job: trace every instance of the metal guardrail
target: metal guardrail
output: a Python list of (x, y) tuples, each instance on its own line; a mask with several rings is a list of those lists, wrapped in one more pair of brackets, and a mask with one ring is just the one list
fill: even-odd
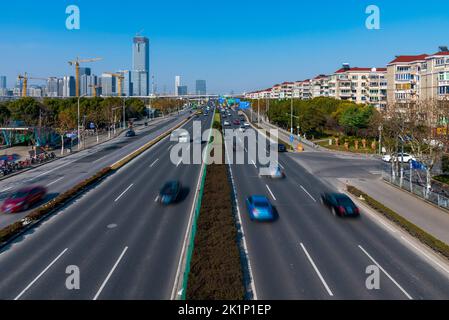
[(418, 197), (435, 205), (442, 208), (449, 210), (449, 198), (446, 197), (438, 193), (436, 193), (430, 190), (427, 190), (426, 186), (420, 185), (410, 181), (407, 177), (402, 178), (402, 180), (400, 176), (394, 176), (387, 172), (383, 171), (382, 178), (386, 181), (398, 187), (399, 188), (411, 193)]

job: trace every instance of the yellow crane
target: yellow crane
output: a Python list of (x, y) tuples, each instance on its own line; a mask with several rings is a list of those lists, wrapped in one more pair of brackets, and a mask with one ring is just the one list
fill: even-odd
[[(122, 85), (123, 81), (125, 78), (123, 74), (124, 73), (118, 73), (106, 72), (104, 73), (113, 76), (111, 77), (116, 77), (118, 80), (118, 87), (117, 92), (119, 97), (123, 96), (122, 95)], [(127, 71), (122, 71), (125, 72)]]
[(102, 88), (102, 86), (100, 85), (89, 85), (90, 88), (93, 88), (93, 92), (91, 93), (93, 93), (93, 97), (97, 97), (97, 89)]
[(21, 96), (23, 97), (27, 97), (28, 80), (41, 80), (45, 81), (49, 80), (46, 78), (32, 77), (30, 76), (26, 73), (23, 74), (25, 75), (18, 75), (18, 79), (21, 83), (22, 81), (22, 89)]
[(76, 76), (76, 97), (79, 97), (80, 95), (80, 64), (83, 63), (95, 62), (103, 60), (102, 58), (81, 59), (80, 60), (77, 56), (76, 60), (70, 61), (68, 62), (70, 66), (75, 66)]

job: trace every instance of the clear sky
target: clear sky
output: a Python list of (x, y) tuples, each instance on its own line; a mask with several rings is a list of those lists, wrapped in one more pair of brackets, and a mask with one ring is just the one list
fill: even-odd
[[(73, 75), (73, 71), (66, 62), (76, 57), (103, 57), (104, 61), (91, 64), (94, 74), (132, 68), (132, 37), (141, 30), (151, 41), (151, 73), (155, 75), (158, 91), (173, 91), (175, 75), (181, 75), (184, 83), (193, 89), (195, 79), (205, 79), (208, 83), (208, 90), (217, 93), (241, 92), (268, 87), (278, 82), (307, 79), (321, 73), (330, 73), (336, 70), (345, 62), (361, 67), (383, 67), (398, 54), (435, 53), (440, 45), (449, 45), (449, 0), (408, 1), (376, 0), (315, 1), (213, 0), (168, 0), (163, 1), (141, 0), (118, 1), (112, 0), (46, 0), (41, 1), (23, 0), (19, 1), (2, 1), (0, 8), (0, 75), (6, 75), (11, 86), (18, 74), (25, 72), (38, 77)], [(70, 31), (65, 28), (66, 7), (72, 4), (78, 5), (81, 11), (81, 30)], [(366, 6), (376, 4), (381, 9), (381, 30), (369, 30), (365, 28)]]

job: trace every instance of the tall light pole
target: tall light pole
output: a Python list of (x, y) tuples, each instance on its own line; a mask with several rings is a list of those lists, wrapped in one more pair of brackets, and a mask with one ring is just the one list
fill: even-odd
[(125, 131), (126, 127), (126, 97), (124, 97), (123, 100), (123, 128)]
[(78, 98), (77, 117), (77, 122), (78, 128), (77, 132), (78, 136), (78, 151), (80, 150), (81, 146), (81, 138), (80, 121), (80, 101), (83, 97), (87, 96), (87, 93), (80, 96)]
[(293, 135), (294, 130), (293, 129), (293, 91), (292, 89), (291, 98), (291, 134)]

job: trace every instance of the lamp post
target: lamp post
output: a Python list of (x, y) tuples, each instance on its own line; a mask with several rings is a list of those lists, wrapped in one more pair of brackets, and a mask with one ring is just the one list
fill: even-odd
[(78, 136), (78, 151), (80, 150), (81, 146), (81, 138), (80, 121), (80, 102), (81, 98), (82, 98), (88, 95), (86, 94), (81, 95), (83, 96), (78, 97), (77, 118), (77, 124), (78, 128), (77, 132)]
[(126, 130), (126, 97), (124, 97), (123, 100), (123, 130)]

